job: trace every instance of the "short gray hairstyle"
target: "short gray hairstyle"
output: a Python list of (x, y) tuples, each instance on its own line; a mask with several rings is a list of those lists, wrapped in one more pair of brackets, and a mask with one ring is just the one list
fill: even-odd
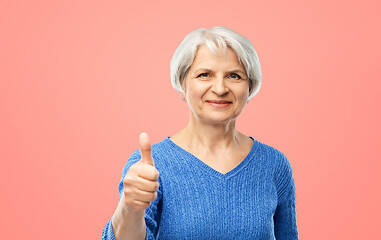
[(204, 45), (214, 54), (218, 54), (218, 49), (221, 48), (226, 52), (228, 47), (235, 51), (238, 57), (239, 61), (245, 69), (249, 79), (249, 99), (257, 94), (261, 85), (261, 71), (259, 59), (255, 50), (251, 42), (246, 38), (232, 30), (222, 26), (209, 29), (200, 28), (189, 33), (180, 44), (172, 57), (170, 65), (171, 78), (171, 82), (174, 88), (179, 92), (184, 93), (184, 85), (183, 87), (184, 80), (193, 62), (199, 46)]

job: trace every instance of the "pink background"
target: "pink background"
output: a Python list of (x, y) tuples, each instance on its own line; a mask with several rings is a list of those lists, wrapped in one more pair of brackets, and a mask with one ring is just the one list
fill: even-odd
[(380, 1), (303, 1), (150, 1), (41, 1), (2, 1), (0, 5), (0, 138), (0, 222), (2, 239), (100, 239), (102, 229), (113, 213), (118, 201), (117, 185), (126, 159), (138, 146), (138, 133), (147, 131), (155, 143), (185, 127), (188, 119), (188, 108), (180, 99), (180, 95), (171, 87), (169, 79), (169, 64), (172, 54), (188, 32), (201, 27), (225, 26), (237, 31), (251, 40), (257, 51), (262, 64), (263, 84), (259, 94), (253, 98), (239, 118), (238, 129), (262, 142), (277, 148), (287, 156), (293, 168), (297, 194), (297, 216), (300, 239), (318, 240), (325, 239), (374, 239), (379, 233), (381, 165), (380, 62)]

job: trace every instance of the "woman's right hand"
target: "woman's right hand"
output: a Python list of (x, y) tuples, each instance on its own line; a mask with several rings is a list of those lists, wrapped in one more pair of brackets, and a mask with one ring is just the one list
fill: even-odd
[(112, 226), (115, 239), (144, 239), (146, 235), (145, 209), (148, 208), (151, 202), (156, 199), (159, 186), (158, 177), (159, 179), (159, 173), (154, 164), (151, 151), (152, 147), (150, 142), (149, 137), (146, 133), (142, 133), (139, 137), (141, 156), (141, 160), (131, 166), (123, 180), (124, 190), (117, 208), (112, 218)]
[(152, 157), (152, 151), (151, 143), (149, 137), (147, 133), (141, 133), (139, 137), (140, 148), (141, 152), (141, 160), (131, 166), (128, 171), (123, 181), (124, 187), (124, 201), (127, 207), (128, 208), (134, 210), (143, 210), (149, 207), (151, 202), (155, 200), (157, 196), (157, 191), (159, 187), (159, 181), (158, 183), (159, 174), (158, 170), (155, 168), (154, 161)]

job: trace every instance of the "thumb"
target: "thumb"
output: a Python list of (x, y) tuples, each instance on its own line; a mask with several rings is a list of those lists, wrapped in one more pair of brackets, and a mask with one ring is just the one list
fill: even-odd
[(140, 134), (139, 139), (140, 149), (141, 153), (142, 161), (144, 164), (148, 164), (154, 166), (154, 162), (152, 157), (152, 153), (151, 148), (152, 150), (150, 139), (148, 135), (148, 134), (143, 132), (143, 133)]

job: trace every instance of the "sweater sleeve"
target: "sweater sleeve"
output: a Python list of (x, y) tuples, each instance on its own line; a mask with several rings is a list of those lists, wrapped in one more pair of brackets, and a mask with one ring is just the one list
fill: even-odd
[[(146, 233), (146, 239), (148, 240), (155, 239), (157, 232), (158, 205), (162, 196), (162, 193), (160, 181), (160, 176), (159, 181), (160, 186), (156, 193), (158, 193), (157, 197), (145, 211)], [(130, 157), (124, 167), (122, 171), (121, 179), (118, 186), (119, 195), (119, 202), (123, 193), (124, 187), (123, 181), (130, 167), (141, 159), (139, 150), (136, 150)], [(113, 230), (112, 223), (112, 217), (106, 224), (103, 230), (101, 240), (116, 240)]]
[(277, 240), (298, 240), (298, 234), (296, 216), (296, 193), (295, 184), (293, 176), (292, 168), (287, 158), (282, 154), (280, 159), (280, 163), (276, 172), (276, 183), (278, 198), (278, 202), (276, 210), (274, 216), (274, 224), (275, 236)]

